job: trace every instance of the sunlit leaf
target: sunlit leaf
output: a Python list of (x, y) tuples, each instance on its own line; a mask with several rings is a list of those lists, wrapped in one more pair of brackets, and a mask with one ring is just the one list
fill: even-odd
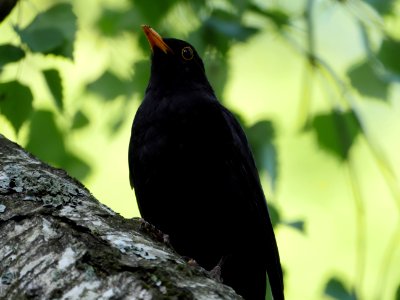
[(32, 111), (32, 104), (33, 98), (30, 88), (22, 84), (17, 81), (11, 81), (4, 83), (0, 83), (0, 113), (6, 117), (10, 122), (14, 128), (17, 133), (24, 122), (29, 118)]
[(316, 135), (319, 147), (341, 160), (347, 160), (349, 152), (358, 134), (360, 134), (361, 130), (360, 126), (353, 112), (352, 111), (342, 112), (336, 110), (330, 113), (317, 115), (312, 121), (311, 128)]
[(25, 52), (20, 48), (16, 46), (9, 44), (2, 44), (4, 45), (0, 45), (0, 68), (9, 63), (18, 61), (23, 58), (25, 57)]
[(63, 95), (62, 80), (58, 70), (54, 69), (49, 69), (44, 71), (43, 70), (43, 74), (50, 90), (56, 105), (58, 109), (63, 110)]
[(400, 61), (399, 57), (400, 53), (400, 41), (390, 40), (384, 40), (378, 53), (378, 57), (388, 71), (398, 74), (400, 77)]
[(81, 111), (77, 111), (74, 116), (73, 118), (72, 125), (71, 129), (80, 129), (85, 127), (89, 124), (89, 120), (87, 116)]
[(350, 79), (352, 86), (358, 90), (360, 94), (366, 96), (384, 100), (387, 99), (388, 93), (388, 83), (376, 73), (373, 67), (370, 62), (365, 61), (361, 63), (354, 66), (348, 71), (348, 75)]
[(112, 100), (121, 95), (126, 95), (130, 93), (132, 89), (132, 84), (130, 81), (126, 81), (121, 79), (112, 73), (107, 71), (102, 75), (95, 81), (91, 83), (87, 87), (89, 91), (94, 93), (100, 96), (106, 100)]
[(41, 52), (45, 54), (51, 53), (58, 55), (65, 56), (69, 58), (73, 58), (73, 47), (76, 31), (76, 17), (72, 9), (72, 5), (68, 3), (61, 3), (53, 6), (46, 11), (37, 15), (33, 21), (28, 26), (23, 29), (16, 27), (17, 33), (21, 36), (21, 40), (34, 52)]
[(342, 300), (355, 300), (357, 299), (356, 295), (352, 292), (348, 291), (347, 289), (341, 280), (337, 278), (331, 278), (327, 284), (326, 283), (325, 292), (324, 290), (325, 295), (332, 297), (333, 299)]
[(276, 148), (273, 141), (275, 134), (275, 130), (272, 122), (267, 120), (263, 120), (258, 122), (249, 128), (246, 129), (246, 133), (253, 152), (257, 167), (259, 171), (264, 170), (267, 172), (270, 185), (272, 190), (274, 191), (276, 186), (276, 182), (278, 174), (277, 168), (278, 162), (278, 156)]

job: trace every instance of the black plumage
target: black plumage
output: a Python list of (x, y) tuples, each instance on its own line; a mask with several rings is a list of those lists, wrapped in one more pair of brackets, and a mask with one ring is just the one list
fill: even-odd
[(191, 45), (178, 39), (162, 38), (148, 26), (142, 26), (153, 50), (150, 79), (144, 99), (136, 114), (132, 128), (129, 152), (130, 183), (134, 188), (142, 217), (169, 236), (172, 246), (182, 255), (195, 259), (200, 265), (209, 270), (220, 264), (222, 281), (232, 287), (247, 300), (265, 300), (267, 273), (275, 300), (284, 299), (282, 273), (277, 246), (259, 176), (244, 132), (232, 114), (219, 103), (206, 77), (202, 60)]

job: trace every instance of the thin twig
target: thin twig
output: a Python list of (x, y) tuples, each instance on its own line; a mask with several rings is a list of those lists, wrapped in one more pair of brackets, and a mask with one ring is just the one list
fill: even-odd
[(363, 286), (365, 274), (366, 252), (367, 238), (366, 231), (365, 208), (362, 197), (359, 182), (355, 168), (352, 162), (351, 155), (346, 164), (351, 186), (355, 205), (356, 213), (356, 230), (357, 234), (355, 263), (356, 277), (356, 290), (358, 295), (360, 295), (363, 289)]

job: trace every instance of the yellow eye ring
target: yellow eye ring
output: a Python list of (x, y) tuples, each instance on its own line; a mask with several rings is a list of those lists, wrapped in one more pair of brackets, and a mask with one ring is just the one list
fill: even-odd
[(185, 60), (189, 60), (193, 59), (194, 55), (192, 48), (188, 46), (187, 46), (182, 49), (182, 58)]

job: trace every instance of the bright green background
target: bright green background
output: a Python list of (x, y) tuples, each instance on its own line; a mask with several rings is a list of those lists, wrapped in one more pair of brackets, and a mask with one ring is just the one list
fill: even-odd
[[(49, 27), (60, 26), (66, 45), (48, 36), (35, 47), (38, 35), (28, 30), (37, 15), (62, 2), (54, 0), (30, 0), (21, 2), (0, 26), (0, 44), (12, 44), (23, 49), (26, 57), (11, 59), (11, 51), (0, 53), (0, 67), (4, 66), (0, 73), (0, 95), (11, 95), (0, 100), (0, 132), (25, 146), (40, 157), (80, 178), (98, 199), (126, 217), (139, 216), (138, 210), (128, 180), (127, 152), (131, 123), (147, 82), (149, 50), (139, 25), (147, 22), (162, 34), (188, 40), (200, 51), (208, 68), (211, 81), (224, 104), (240, 116), (257, 153), (267, 153), (266, 157), (257, 159), (267, 197), (280, 216), (276, 231), (283, 266), (285, 270), (286, 299), (394, 299), (400, 280), (400, 85), (400, 1), (336, 1), (332, 0), (308, 1), (254, 1), (251, 10), (249, 1), (111, 1), (79, 0), (71, 1), (73, 14), (65, 19), (56, 16)], [(333, 108), (344, 111), (353, 110), (362, 125), (348, 146), (351, 152), (343, 154), (337, 148), (343, 136), (334, 133), (324, 117), (331, 114)], [(24, 95), (8, 93), (13, 87), (6, 83), (15, 79), (29, 88), (32, 94), (33, 111), (29, 105), (29, 90)], [(263, 119), (274, 126), (274, 137), (250, 127)], [(306, 54), (317, 56), (324, 62), (313, 67)], [(329, 66), (339, 81), (335, 82), (324, 66)], [(74, 30), (72, 15), (76, 14), (76, 36), (70, 35)], [(74, 47), (73, 58), (68, 58), (68, 45)], [(373, 67), (359, 67), (362, 61), (368, 61)], [(26, 99), (26, 103), (15, 103), (16, 98)], [(103, 76), (104, 72), (110, 72), (115, 76)], [(144, 59), (140, 65), (134, 63)]]

